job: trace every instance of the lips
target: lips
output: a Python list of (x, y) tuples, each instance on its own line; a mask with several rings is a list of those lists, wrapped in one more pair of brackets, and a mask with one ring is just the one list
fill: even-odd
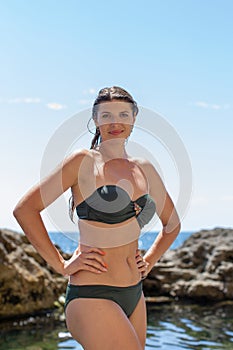
[(113, 130), (109, 132), (110, 134), (114, 135), (118, 135), (122, 133), (124, 131), (120, 130)]

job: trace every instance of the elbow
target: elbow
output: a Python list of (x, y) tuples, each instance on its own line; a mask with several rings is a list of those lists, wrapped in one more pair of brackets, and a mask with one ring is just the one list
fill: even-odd
[(32, 210), (32, 208), (28, 202), (24, 200), (22, 200), (18, 202), (13, 211), (13, 215), (16, 219), (18, 221), (28, 213)]
[(166, 229), (168, 233), (172, 233), (173, 235), (177, 236), (181, 230), (181, 221), (177, 212), (175, 211), (173, 211), (172, 215), (171, 215), (166, 227)]
[(15, 207), (13, 210), (13, 215), (15, 218), (19, 223), (27, 218), (27, 219), (31, 217), (32, 215), (36, 215), (40, 213), (40, 210), (33, 205), (30, 201), (22, 199)]
[(17, 221), (18, 221), (22, 214), (24, 207), (24, 206), (19, 203), (18, 203), (14, 209), (13, 211), (13, 215)]
[(181, 230), (181, 224), (182, 223), (178, 222), (175, 228), (175, 232), (177, 236), (180, 232)]
[(18, 211), (16, 207), (15, 207), (12, 213), (15, 218), (17, 219), (17, 213)]
[(181, 228), (181, 222), (178, 220), (174, 220), (176, 221), (171, 221), (166, 225), (163, 227), (163, 231), (167, 234), (173, 234), (174, 236), (178, 236), (179, 232), (180, 234)]
[(13, 210), (13, 212), (12, 212), (14, 217), (17, 219), (17, 217), (20, 211), (20, 207), (19, 203), (18, 203)]

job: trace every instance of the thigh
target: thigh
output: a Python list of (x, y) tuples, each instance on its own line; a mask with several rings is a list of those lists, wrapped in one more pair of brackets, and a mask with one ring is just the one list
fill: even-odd
[(75, 339), (82, 345), (85, 350), (134, 350), (143, 350), (134, 327), (118, 304), (110, 300), (104, 299), (98, 299), (80, 298), (70, 301), (66, 309), (66, 318), (67, 326), (74, 339)]
[(143, 293), (134, 311), (130, 317), (129, 319), (135, 330), (137, 334), (139, 340), (143, 350), (145, 347), (146, 340), (147, 320), (146, 308), (145, 299)]

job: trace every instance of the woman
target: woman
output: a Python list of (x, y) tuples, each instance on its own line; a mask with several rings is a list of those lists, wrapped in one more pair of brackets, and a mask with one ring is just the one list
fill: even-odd
[[(119, 86), (101, 89), (94, 103), (92, 117), (96, 127), (96, 133), (90, 150), (80, 150), (70, 156), (49, 176), (41, 184), (36, 186), (23, 197), (14, 210), (14, 215), (31, 242), (40, 254), (56, 271), (69, 278), (65, 305), (67, 325), (73, 337), (87, 350), (124, 350), (141, 350), (145, 348), (146, 332), (146, 310), (141, 281), (145, 277), (178, 235), (180, 228), (178, 215), (160, 177), (149, 161), (133, 158), (126, 153), (125, 144), (132, 131), (138, 111), (137, 105), (130, 94)], [(40, 215), (41, 211), (69, 188), (72, 190), (71, 212), (76, 211), (79, 217), (80, 245), (71, 258), (66, 262), (50, 240)], [(162, 223), (162, 229), (151, 247), (142, 259), (138, 250), (138, 240), (141, 229), (153, 217), (155, 210)], [(46, 199), (42, 193), (46, 193)], [(61, 178), (62, 187), (59, 183)]]

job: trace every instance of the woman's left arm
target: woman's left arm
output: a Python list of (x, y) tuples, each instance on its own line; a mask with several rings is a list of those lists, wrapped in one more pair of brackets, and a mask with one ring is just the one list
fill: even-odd
[(179, 217), (175, 208), (173, 202), (168, 193), (160, 176), (151, 163), (147, 162), (143, 164), (143, 170), (148, 180), (149, 186), (149, 192), (151, 196), (154, 200), (156, 205), (156, 212), (162, 224), (162, 229), (156, 238), (152, 245), (146, 253), (143, 258), (145, 264), (144, 266), (145, 270), (141, 277), (145, 277), (150, 271), (155, 264), (167, 250), (171, 245), (176, 238), (180, 231), (181, 226)]

